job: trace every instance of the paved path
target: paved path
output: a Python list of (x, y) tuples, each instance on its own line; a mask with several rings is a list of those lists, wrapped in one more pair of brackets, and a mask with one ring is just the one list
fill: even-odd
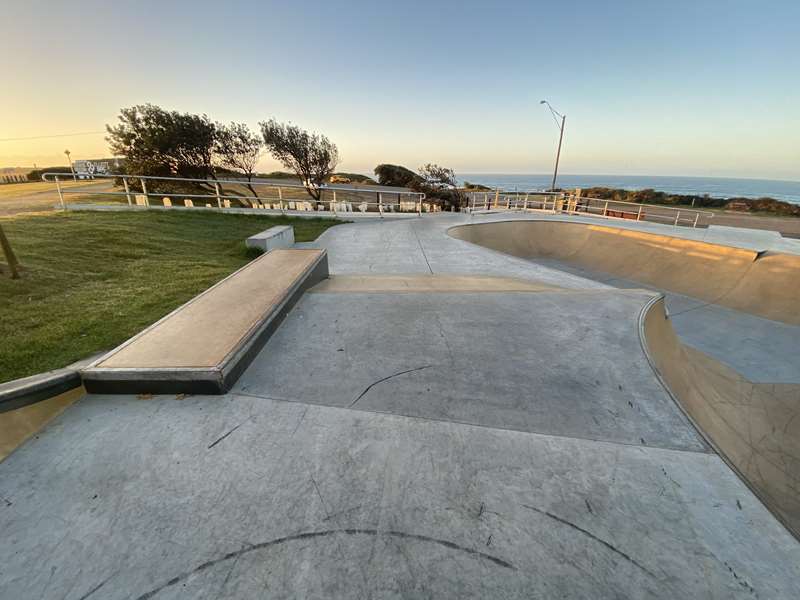
[[(59, 197), (54, 183), (43, 183), (19, 184), (10, 184), (8, 188), (13, 187), (13, 193), (8, 189), (2, 189), (7, 186), (0, 187), (0, 216), (9, 216), (19, 214), (35, 212), (48, 212), (58, 209), (60, 205)], [(84, 181), (79, 183), (65, 182), (65, 187), (73, 191), (85, 189), (95, 192), (102, 191), (112, 191), (113, 183), (109, 181), (98, 181), (94, 182)], [(77, 196), (69, 194), (64, 197), (67, 202), (74, 201)]]
[[(448, 238), (445, 230), (461, 216), (445, 215), (422, 219), (360, 223), (332, 228), (319, 240), (329, 251), (333, 281), (303, 297), (228, 396), (86, 396), (0, 465), (0, 598), (134, 599), (197, 598), (651, 598), (797, 598), (800, 594), (800, 546), (716, 454), (712, 454), (657, 381), (641, 351), (635, 324), (649, 293), (619, 288)], [(499, 275), (538, 284), (507, 287), (508, 280), (477, 292), (467, 276)], [(410, 282), (406, 293), (389, 273), (422, 278), (450, 275), (445, 286)], [(361, 276), (335, 285), (336, 275)]]

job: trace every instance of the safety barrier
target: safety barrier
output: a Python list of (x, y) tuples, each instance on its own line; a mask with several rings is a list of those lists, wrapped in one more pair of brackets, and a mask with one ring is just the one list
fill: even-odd
[[(237, 205), (246, 208), (280, 211), (348, 213), (357, 214), (375, 213), (381, 216), (388, 213), (412, 213), (435, 212), (439, 210), (438, 206), (425, 200), (425, 194), (411, 191), (389, 191), (337, 186), (322, 186), (313, 188), (320, 196), (314, 199), (303, 185), (233, 179), (202, 179), (132, 175), (96, 175), (93, 179), (107, 179), (122, 185), (109, 191), (95, 190), (83, 188), (71, 189), (63, 187), (64, 174), (48, 172), (42, 175), (42, 180), (55, 183), (62, 208), (66, 209), (65, 195), (70, 194), (99, 197), (116, 203), (125, 202), (130, 206), (151, 207), (149, 206), (196, 208), (233, 208)], [(175, 184), (192, 189), (188, 192), (174, 191)], [(159, 191), (158, 187), (173, 191)]]

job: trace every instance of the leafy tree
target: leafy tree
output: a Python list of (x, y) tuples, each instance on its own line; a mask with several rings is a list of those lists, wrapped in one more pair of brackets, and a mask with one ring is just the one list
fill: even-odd
[(205, 116), (166, 110), (151, 104), (146, 104), (121, 109), (117, 126), (106, 126), (110, 148), (114, 156), (125, 156), (127, 173), (158, 176), (175, 176), (189, 178), (215, 178), (213, 155), (216, 139), (216, 126)]
[(228, 125), (217, 123), (214, 152), (218, 163), (224, 168), (239, 172), (247, 178), (247, 187), (257, 199), (258, 195), (252, 184), (252, 179), (255, 174), (255, 169), (258, 162), (263, 153), (264, 142), (260, 137), (252, 133), (246, 124), (233, 122)]
[(403, 166), (390, 164), (380, 164), (373, 169), (375, 174), (378, 178), (378, 182), (380, 185), (400, 187), (409, 187), (413, 182), (421, 180), (420, 176)]
[(428, 198), (440, 200), (446, 208), (452, 206), (457, 208), (461, 207), (464, 202), (464, 197), (458, 188), (456, 176), (453, 170), (436, 164), (429, 163), (419, 168), (420, 177), (419, 181), (412, 182), (411, 186), (415, 191), (424, 192)]
[(322, 196), (320, 187), (333, 172), (339, 160), (337, 147), (324, 135), (310, 133), (295, 125), (279, 123), (274, 118), (260, 124), (265, 144), (271, 154), (287, 168), (295, 172), (302, 182), (309, 195), (317, 201)]

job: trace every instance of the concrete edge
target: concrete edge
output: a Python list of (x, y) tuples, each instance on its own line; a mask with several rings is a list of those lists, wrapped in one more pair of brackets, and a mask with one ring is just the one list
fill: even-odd
[(603, 223), (589, 223), (571, 220), (560, 217), (551, 219), (535, 218), (499, 219), (495, 220), (453, 225), (446, 230), (447, 235), (454, 239), (460, 239), (451, 234), (451, 230), (489, 224), (508, 223), (517, 223), (526, 221), (548, 223), (563, 223), (596, 227), (626, 231), (634, 231), (648, 235), (666, 237), (711, 246), (726, 248), (751, 253), (753, 263), (765, 253), (774, 254), (787, 254), (787, 253), (775, 250), (757, 250), (749, 247), (732, 245), (703, 239), (697, 239), (676, 235), (672, 235), (666, 231), (662, 232), (650, 231), (643, 229), (638, 229), (632, 226), (622, 227), (618, 225)]
[(60, 369), (34, 375), (0, 384), (0, 414), (20, 408), (57, 396), (81, 385), (81, 379), (78, 368), (65, 367)]
[(664, 376), (657, 366), (647, 342), (647, 335), (646, 320), (651, 310), (658, 310), (665, 320), (670, 321), (665, 305), (665, 295), (662, 293), (649, 300), (642, 308), (639, 314), (638, 321), (639, 338), (642, 350), (656, 377), (660, 384), (688, 421), (718, 457), (735, 473), (738, 478), (784, 528), (800, 541), (800, 532), (796, 531), (778, 510), (774, 509), (771, 500), (760, 492), (738, 468), (735, 464), (704, 429), (697, 422), (685, 408), (679, 397), (673, 392)]
[(237, 344), (215, 368), (104, 368), (97, 365), (131, 343), (169, 317), (211, 291), (226, 280), (256, 262), (251, 262), (193, 298), (116, 348), (95, 361), (80, 373), (84, 386), (89, 393), (122, 394), (140, 393), (169, 394), (183, 393), (217, 395), (226, 393), (246, 369), (305, 291), (328, 276), (327, 251), (322, 250), (316, 260), (304, 270), (287, 291), (280, 303), (245, 333)]

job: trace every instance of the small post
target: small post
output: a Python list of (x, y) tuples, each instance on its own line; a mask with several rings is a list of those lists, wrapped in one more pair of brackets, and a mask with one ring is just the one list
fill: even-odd
[(383, 208), (382, 197), (382, 193), (379, 192), (377, 193), (378, 197), (378, 205), (381, 218), (383, 218)]
[(524, 203), (524, 211), (527, 212), (528, 208), (528, 193), (525, 194)]
[(699, 213), (696, 213), (695, 218), (693, 224), (693, 228), (696, 228), (699, 218)]
[(145, 180), (146, 179), (140, 178), (140, 180), (144, 196), (145, 196), (145, 204), (148, 208), (150, 206), (149, 201), (149, 199)]
[(680, 211), (677, 211), (674, 223), (674, 226), (677, 226), (679, 221), (680, 213)]
[(123, 176), (123, 183), (126, 195), (128, 206), (132, 205), (132, 201), (131, 197), (128, 183), (127, 178)]
[(609, 202), (607, 200), (604, 205), (603, 214), (604, 217), (607, 216), (607, 211)]
[(418, 197), (418, 201), (417, 206), (418, 208), (417, 213), (418, 211), (418, 216), (421, 217), (422, 211), (422, 204), (423, 196), (424, 195), (420, 194), (416, 197)]
[(11, 279), (19, 279), (18, 263), (15, 255), (1, 225), (0, 226), (0, 245), (2, 248), (10, 271)]
[(337, 201), (336, 196), (336, 192), (335, 188), (332, 192), (333, 196), (333, 199), (331, 203), (331, 209), (334, 214), (336, 213), (336, 205)]
[(56, 175), (54, 178), (56, 184), (59, 197), (62, 210), (66, 210), (66, 208), (60, 183), (58, 176)]
[(283, 204), (282, 191), (280, 186), (276, 189), (278, 189), (279, 203), (280, 210), (283, 211)]
[(637, 221), (640, 221), (641, 217), (642, 210), (642, 206), (640, 203), (637, 214)]
[(214, 184), (215, 188), (217, 201), (218, 205), (218, 208), (222, 208), (219, 185), (216, 181)]
[(494, 203), (494, 206), (492, 207), (496, 208), (498, 207), (499, 197), (499, 188), (496, 188)]

